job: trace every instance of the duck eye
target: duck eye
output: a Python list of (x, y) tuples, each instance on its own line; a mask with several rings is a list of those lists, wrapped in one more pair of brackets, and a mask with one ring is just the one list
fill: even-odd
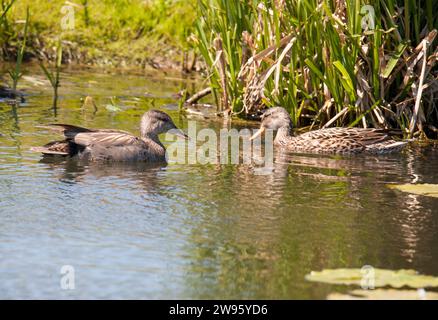
[(262, 114), (261, 119), (263, 120), (267, 118), (271, 115), (271, 112), (270, 111), (266, 111), (266, 112)]

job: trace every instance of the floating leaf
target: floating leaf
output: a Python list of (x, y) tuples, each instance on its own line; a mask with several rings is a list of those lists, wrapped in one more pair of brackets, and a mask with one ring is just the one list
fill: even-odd
[(377, 289), (375, 290), (354, 290), (346, 294), (336, 293), (332, 293), (327, 296), (327, 300), (438, 300), (438, 293), (434, 292), (427, 292), (421, 289), (417, 290), (406, 290), (384, 289)]
[(401, 185), (388, 185), (390, 188), (399, 190), (405, 192), (413, 193), (414, 194), (427, 196), (434, 197), (438, 197), (438, 184), (403, 184)]
[(319, 272), (313, 271), (304, 278), (309, 281), (321, 282), (333, 284), (352, 285), (357, 285), (359, 286), (364, 283), (369, 285), (371, 284), (375, 287), (381, 287), (390, 286), (396, 288), (400, 288), (405, 286), (415, 288), (438, 287), (438, 277), (420, 275), (414, 270), (398, 270), (398, 271), (374, 268), (365, 270), (363, 269), (353, 269), (342, 268), (340, 269), (326, 269)]
[(113, 112), (117, 112), (123, 110), (119, 107), (111, 104), (107, 104), (106, 106), (105, 104), (105, 108), (109, 111)]

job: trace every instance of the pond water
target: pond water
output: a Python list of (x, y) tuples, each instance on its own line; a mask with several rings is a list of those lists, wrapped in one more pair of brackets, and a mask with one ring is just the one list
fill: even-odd
[[(389, 269), (411, 268), (425, 274), (438, 276), (438, 199), (405, 193), (387, 188), (388, 183), (438, 183), (438, 149), (432, 146), (424, 147), (413, 146), (398, 155), (349, 157), (286, 155), (277, 158), (271, 173), (259, 176), (250, 165), (203, 165), (199, 164), (137, 165), (84, 164), (73, 161), (42, 161), (40, 155), (29, 151), (30, 147), (44, 144), (60, 136), (35, 126), (54, 122), (101, 128), (116, 128), (138, 133), (140, 115), (150, 108), (158, 108), (169, 113), (179, 127), (187, 128), (188, 118), (179, 112), (174, 94), (183, 88), (193, 91), (203, 83), (168, 75), (107, 72), (91, 69), (70, 69), (62, 73), (59, 104), (56, 113), (51, 106), (51, 88), (37, 69), (20, 82), (26, 93), (26, 103), (16, 108), (0, 102), (0, 298), (85, 298), (151, 298), (190, 299), (223, 298), (322, 299), (332, 292), (346, 292), (346, 287), (308, 282), (304, 278), (309, 271), (327, 268), (359, 268), (365, 265)], [(74, 268), (75, 290), (63, 290), (61, 268), (66, 265)], [(195, 118), (198, 128), (220, 129), (224, 123), (207, 119)], [(97, 102), (98, 112), (82, 108), (80, 99), (90, 94)], [(120, 110), (106, 109), (111, 97), (115, 97)], [(231, 123), (239, 129), (251, 124)]]

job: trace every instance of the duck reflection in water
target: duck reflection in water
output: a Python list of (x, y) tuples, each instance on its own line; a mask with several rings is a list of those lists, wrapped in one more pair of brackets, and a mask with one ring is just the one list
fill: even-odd
[(155, 192), (160, 189), (160, 185), (158, 176), (160, 172), (165, 171), (167, 167), (167, 162), (115, 162), (102, 164), (97, 162), (85, 162), (70, 158), (65, 159), (57, 157), (43, 157), (39, 162), (46, 165), (48, 169), (57, 172), (56, 177), (61, 181), (68, 184), (73, 184), (80, 183), (89, 179), (114, 179), (117, 181), (124, 179), (129, 181), (129, 186), (134, 187), (147, 192)]

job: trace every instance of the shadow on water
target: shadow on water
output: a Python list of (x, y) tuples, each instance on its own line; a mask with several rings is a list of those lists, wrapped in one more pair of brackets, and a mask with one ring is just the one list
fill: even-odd
[[(93, 128), (115, 128), (138, 133), (140, 115), (147, 109), (163, 106), (180, 128), (187, 128), (187, 120), (173, 106), (172, 94), (180, 90), (184, 80), (169, 80), (130, 75), (123, 78), (108, 74), (80, 72), (65, 74), (57, 117), (46, 107), (51, 99), (43, 85), (17, 111), (19, 126), (7, 106), (0, 105), (0, 218), (2, 229), (0, 236), (0, 298), (323, 298), (332, 291), (346, 291), (342, 287), (306, 282), (303, 277), (313, 269), (371, 266), (390, 269), (412, 268), (426, 274), (438, 275), (438, 228), (437, 199), (404, 193), (388, 188), (387, 183), (438, 183), (438, 151), (432, 146), (423, 148), (412, 146), (400, 155), (343, 157), (277, 153), (273, 167), (260, 174), (253, 165), (114, 164), (86, 163), (64, 159), (44, 159), (28, 151), (31, 146), (45, 144), (55, 137), (34, 125), (53, 122), (70, 123)], [(72, 264), (76, 273), (76, 290), (60, 290), (60, 267)], [(83, 108), (80, 99), (91, 94), (99, 107), (97, 111)], [(104, 107), (113, 95), (118, 95), (121, 112), (111, 112)], [(199, 128), (209, 127), (217, 131), (224, 125), (213, 121), (198, 120)]]
[(99, 163), (79, 160), (74, 158), (70, 158), (47, 156), (43, 156), (39, 163), (45, 164), (48, 170), (52, 170), (56, 172), (53, 177), (59, 179), (59, 181), (72, 184), (80, 182), (86, 177), (92, 177), (95, 179), (107, 178), (120, 179), (127, 178), (136, 186), (145, 190), (153, 190), (156, 186), (155, 182), (157, 173), (166, 169), (167, 163), (163, 162), (149, 163), (142, 162), (134, 163)]

